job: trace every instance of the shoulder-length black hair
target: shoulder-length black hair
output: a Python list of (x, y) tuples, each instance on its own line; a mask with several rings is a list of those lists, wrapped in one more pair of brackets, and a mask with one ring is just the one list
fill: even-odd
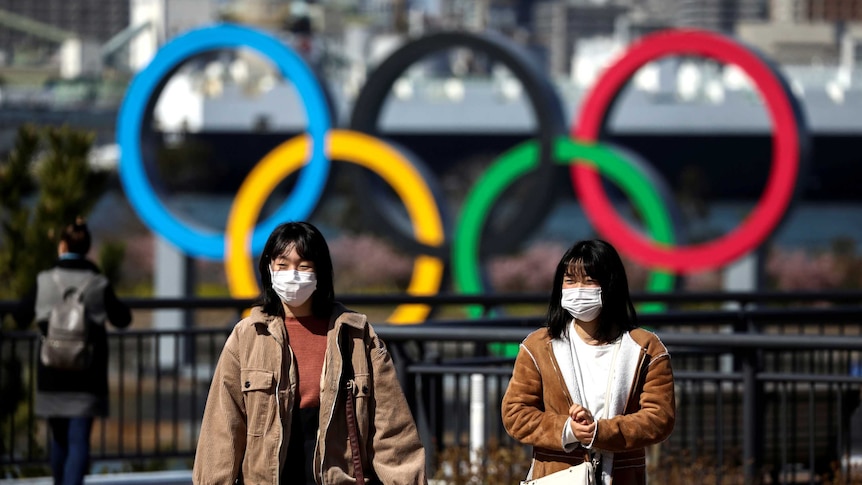
[(637, 316), (630, 297), (627, 278), (624, 266), (618, 253), (610, 244), (602, 240), (595, 239), (578, 242), (568, 249), (557, 265), (547, 314), (548, 328), (552, 338), (559, 338), (567, 333), (568, 324), (573, 317), (561, 306), (562, 286), (566, 272), (575, 273), (581, 270), (593, 279), (601, 286), (602, 300), (602, 309), (599, 317), (599, 327), (597, 337), (600, 341), (609, 342), (618, 337), (621, 333), (635, 328), (637, 324)]
[(284, 317), (282, 302), (273, 289), (270, 271), (271, 262), (290, 248), (294, 248), (299, 256), (314, 263), (317, 286), (312, 296), (312, 313), (319, 318), (329, 318), (334, 301), (333, 267), (328, 246), (322, 234), (314, 225), (306, 222), (287, 222), (279, 225), (271, 233), (265, 245), (259, 261), (258, 269), (260, 277), (261, 293), (255, 305), (262, 306), (264, 311), (269, 314)]

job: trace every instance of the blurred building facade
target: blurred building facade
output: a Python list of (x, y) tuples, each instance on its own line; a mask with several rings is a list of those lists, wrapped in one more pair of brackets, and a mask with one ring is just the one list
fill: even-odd
[(22, 75), (26, 78), (39, 79), (43, 77), (74, 77), (98, 74), (104, 66), (104, 55), (99, 46), (127, 27), (129, 14), (129, 4), (125, 2), (101, 2), (94, 0), (50, 0), (35, 2), (12, 0), (1, 0), (0, 5), (0, 67), (12, 66), (17, 77)]
[(791, 65), (837, 65), (845, 77), (855, 70), (856, 61), (860, 59), (858, 44), (862, 38), (862, 0), (774, 0), (770, 3), (769, 16), (765, 21), (741, 22), (734, 33), (741, 39), (759, 48), (772, 59), (780, 64)]
[(2, 10), (2, 23), (0, 23), (0, 48), (6, 58), (6, 63), (36, 61), (39, 53), (56, 50), (57, 41), (67, 37), (77, 36), (82, 39), (100, 42), (105, 42), (119, 32), (126, 28), (129, 23), (130, 1), (78, 0), (0, 0), (0, 10)]
[(623, 45), (649, 32), (670, 27), (695, 27), (736, 35), (761, 48), (780, 63), (839, 62), (844, 33), (856, 31), (855, 23), (862, 22), (862, 0), (329, 0), (115, 0), (104, 2), (93, 0), (0, 0), (0, 65), (57, 63), (63, 42), (69, 38), (94, 46), (103, 59), (110, 48), (113, 62), (135, 71), (147, 63), (156, 49), (177, 34), (202, 24), (225, 20), (256, 26), (291, 39), (312, 58), (350, 57), (357, 36), (364, 38), (362, 59), (374, 58), (374, 52), (385, 50), (404, 36), (414, 36), (440, 29), (460, 29), (503, 32), (529, 48), (554, 76), (572, 78), (580, 43), (597, 38)]

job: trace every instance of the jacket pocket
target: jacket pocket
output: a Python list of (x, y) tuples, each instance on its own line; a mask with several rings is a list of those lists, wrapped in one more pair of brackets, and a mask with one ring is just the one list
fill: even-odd
[(247, 434), (251, 436), (259, 436), (263, 435), (275, 409), (275, 386), (274, 375), (272, 371), (248, 369), (242, 369), (241, 374), (241, 383), (246, 410)]

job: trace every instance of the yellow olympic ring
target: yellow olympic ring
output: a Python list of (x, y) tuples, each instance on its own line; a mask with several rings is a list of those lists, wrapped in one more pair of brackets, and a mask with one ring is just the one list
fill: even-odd
[[(282, 180), (306, 164), (311, 145), (309, 135), (300, 135), (284, 142), (268, 153), (252, 170), (242, 184), (229, 213), (226, 230), (225, 264), (230, 294), (236, 298), (257, 297), (259, 290), (251, 258), (250, 239), (261, 210), (268, 196)], [(408, 160), (385, 142), (361, 133), (347, 130), (333, 130), (327, 133), (326, 152), (329, 159), (355, 163), (380, 175), (395, 191), (403, 201), (413, 225), (414, 234), (418, 242), (431, 246), (441, 246), (445, 239), (442, 219), (431, 192), (424, 179)], [(444, 264), (440, 258), (420, 254), (414, 261), (413, 272), (407, 291), (410, 295), (424, 296), (437, 294), (442, 283)], [(405, 324), (420, 323), (426, 319), (431, 307), (423, 304), (402, 304), (396, 308), (386, 321), (390, 323)]]

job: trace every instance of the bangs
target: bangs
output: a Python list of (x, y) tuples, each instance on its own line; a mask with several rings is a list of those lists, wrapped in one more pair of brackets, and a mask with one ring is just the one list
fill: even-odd
[(581, 279), (587, 276), (591, 276), (590, 273), (585, 266), (584, 262), (582, 258), (570, 259), (565, 265), (564, 275), (568, 277), (572, 277), (576, 279)]
[(589, 277), (600, 282), (604, 281), (604, 273), (597, 262), (587, 251), (586, 254), (574, 255), (565, 265), (564, 275), (575, 277), (576, 279), (580, 278)]
[(315, 257), (314, 251), (311, 250), (309, 241), (304, 237), (298, 234), (293, 234), (292, 237), (283, 238), (277, 241), (273, 248), (273, 249), (269, 259), (274, 260), (280, 256), (290, 252), (291, 249), (294, 249), (299, 257), (304, 260), (315, 260), (314, 255)]

